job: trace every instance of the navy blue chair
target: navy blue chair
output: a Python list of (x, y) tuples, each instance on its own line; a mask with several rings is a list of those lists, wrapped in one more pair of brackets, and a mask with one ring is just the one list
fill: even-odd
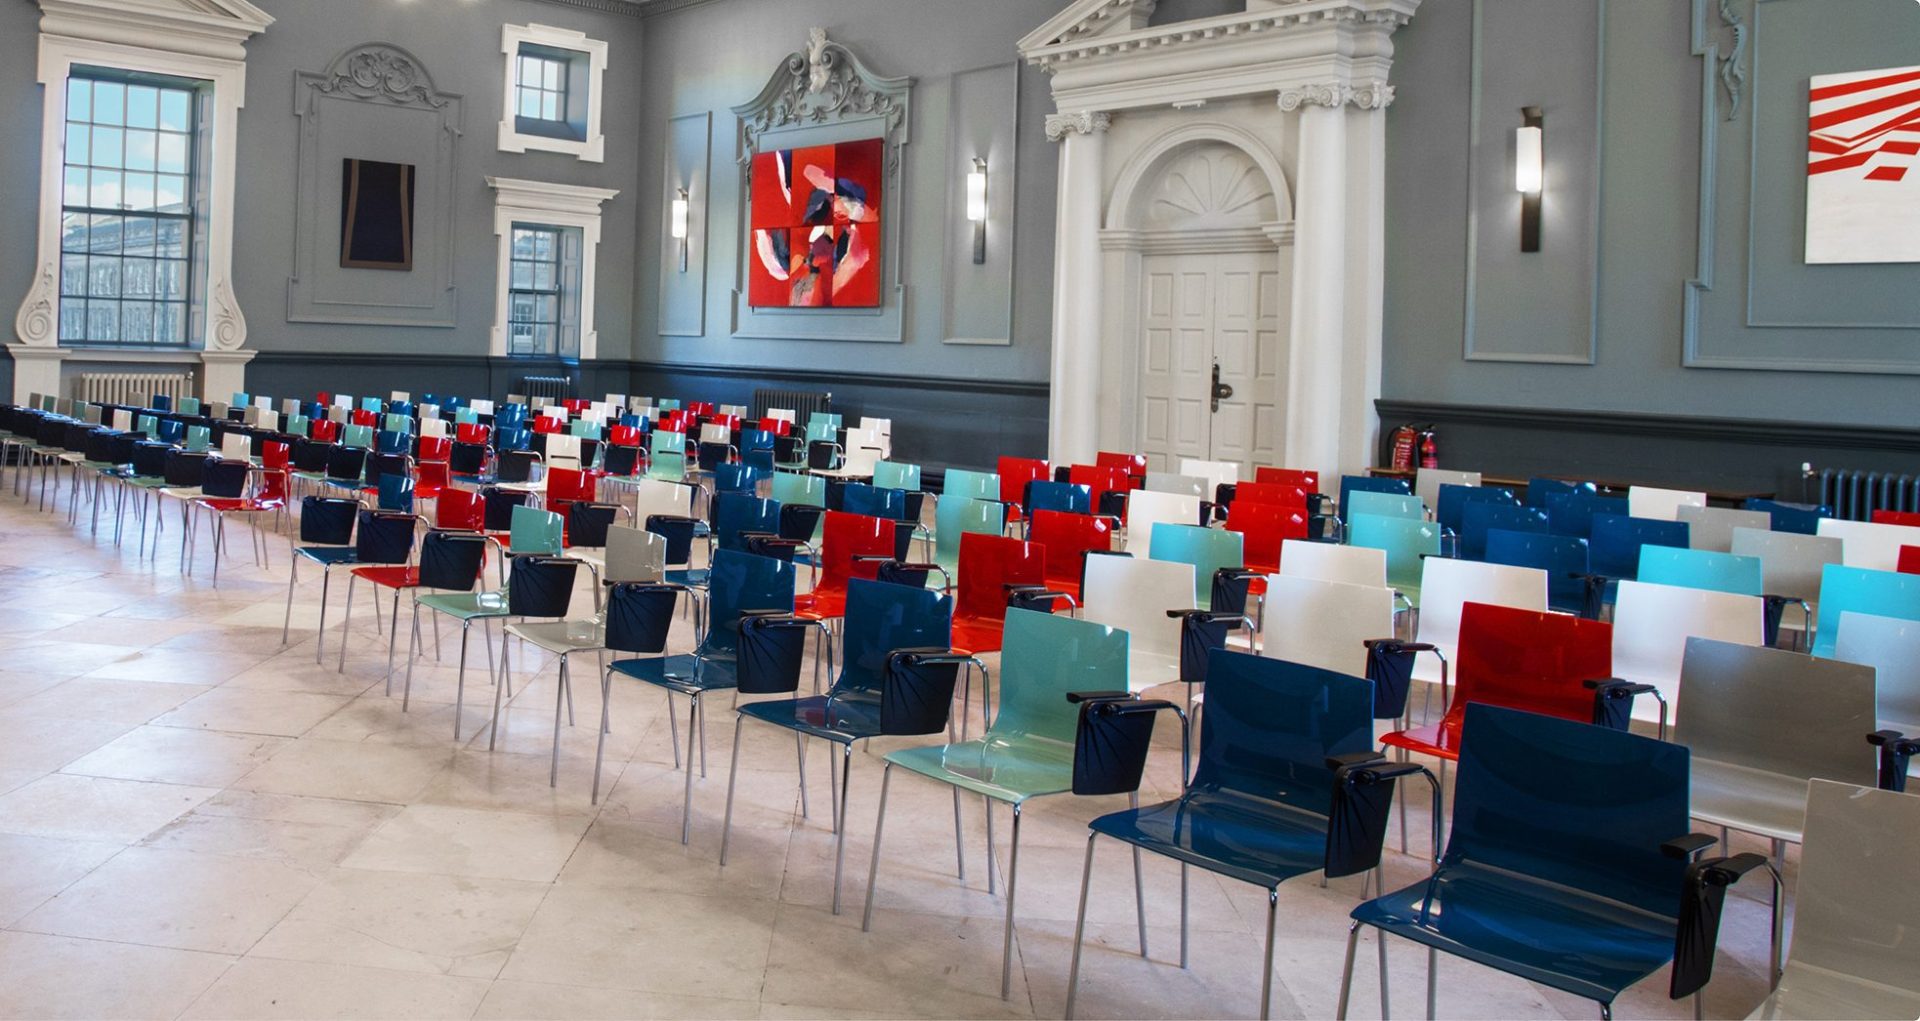
[[(1597, 1002), (1605, 1019), (1619, 993), (1674, 961), (1673, 997), (1697, 991), (1710, 967), (1724, 887), (1765, 862), (1759, 854), (1698, 860), (1713, 839), (1688, 835), (1690, 752), (1685, 747), (1615, 730), (1479, 703), (1465, 707), (1465, 729), (1447, 848), (1431, 877), (1360, 905), (1353, 911), (1337, 1015), (1345, 1018), (1360, 927), (1367, 926), (1428, 947), (1428, 1017), (1434, 1016), (1438, 951)], [(1384, 1009), (1388, 991), (1383, 967), (1381, 995)]]
[[(1218, 649), (1208, 659), (1206, 709), (1200, 725), (1199, 767), (1178, 799), (1100, 816), (1090, 823), (1065, 1016), (1073, 1018), (1095, 842), (1102, 835), (1179, 862), (1188, 865), (1267, 889), (1269, 905), (1262, 979), (1261, 1017), (1268, 1017), (1279, 885), (1297, 876), (1318, 873), (1337, 878), (1378, 868), (1394, 780), (1415, 773), (1432, 776), (1418, 764), (1389, 762), (1373, 747), (1374, 685), (1366, 680), (1296, 663)], [(1075, 793), (1108, 793), (1082, 789), (1082, 777), (1096, 746), (1089, 739), (1091, 718), (1132, 708), (1127, 702), (1102, 704), (1098, 698), (1083, 704), (1081, 737), (1075, 749)], [(1181, 962), (1186, 965), (1186, 919), (1183, 898)], [(1126, 1015), (1128, 1004), (1106, 1004), (1108, 1013)]]
[(1549, 526), (1552, 534), (1587, 538), (1591, 536), (1592, 518), (1598, 514), (1605, 514), (1625, 516), (1629, 514), (1628, 501), (1624, 498), (1595, 496), (1582, 491), (1549, 495), (1544, 502), (1549, 516)]
[(1684, 522), (1632, 517), (1627, 515), (1595, 514), (1592, 518), (1590, 553), (1590, 572), (1613, 581), (1637, 578), (1641, 546), (1648, 545), (1688, 548), (1690, 527)]
[(904, 490), (877, 487), (863, 483), (850, 483), (840, 488), (839, 494), (841, 503), (840, 509), (847, 513), (899, 521), (905, 518), (906, 494)]
[(1462, 507), (1461, 523), (1458, 533), (1458, 556), (1463, 559), (1481, 561), (1488, 560), (1486, 552), (1488, 534), (1495, 529), (1517, 532), (1547, 534), (1550, 528), (1546, 510), (1532, 507), (1510, 506), (1497, 503), (1473, 502)]
[[(715, 495), (715, 520), (712, 534), (718, 549), (745, 552), (746, 546), (745, 535), (749, 533), (777, 533), (781, 506), (777, 501), (760, 498), (744, 492), (720, 492)], [(680, 578), (681, 583), (698, 584), (698, 578)]]
[[(736, 728), (720, 857), (723, 867), (727, 860), (735, 778), (746, 720), (755, 720), (836, 745), (841, 750), (838, 785), (833, 809), (836, 838), (833, 912), (839, 912), (847, 821), (845, 817), (853, 744), (880, 736), (930, 735), (947, 729), (960, 664), (978, 662), (950, 650), (953, 599), (933, 591), (853, 578), (848, 584), (843, 631), (844, 651), (839, 675), (825, 695), (754, 702), (739, 706), (740, 724)], [(797, 690), (799, 659), (791, 656), (782, 675), (768, 678), (776, 690)], [(764, 618), (756, 624), (810, 626), (816, 622), (793, 618), (786, 620)], [(799, 782), (805, 786), (803, 750)], [(741, 694), (754, 694), (743, 681)]]
[[(606, 605), (602, 637), (607, 653), (624, 653), (631, 657), (656, 657), (664, 655), (679, 591), (677, 586), (643, 583), (619, 583), (613, 585)], [(606, 738), (610, 730), (610, 700), (613, 671), (609, 669), (601, 673), (602, 714), (597, 742), (591, 803), (597, 804)]]
[[(316, 636), (315, 663), (321, 662), (331, 570), (337, 567), (405, 564), (411, 561), (417, 518), (411, 514), (362, 509), (357, 499), (308, 497), (302, 501), (299, 540), (291, 558), (286, 618), (283, 624), (283, 645), (287, 643), (298, 563), (303, 560), (320, 565), (323, 572), (320, 615)], [(341, 641), (348, 640), (344, 630)]]
[(1440, 486), (1433, 518), (1445, 529), (1457, 533), (1462, 530), (1464, 508), (1474, 504), (1490, 504), (1509, 507), (1520, 507), (1520, 502), (1513, 490), (1500, 487), (1444, 484)]
[(1834, 516), (1830, 506), (1789, 503), (1769, 499), (1751, 498), (1744, 501), (1743, 509), (1768, 513), (1770, 517), (1770, 527), (1772, 531), (1811, 535), (1818, 534), (1818, 524), (1820, 519)]
[(1547, 572), (1549, 605), (1552, 610), (1597, 618), (1599, 600), (1590, 598), (1588, 578), (1590, 574), (1590, 544), (1588, 538), (1493, 529), (1487, 533), (1485, 561), (1490, 563), (1539, 569)]
[(1352, 492), (1361, 491), (1408, 495), (1412, 495), (1411, 483), (1404, 479), (1385, 477), (1345, 475), (1341, 477), (1338, 506), (1339, 518), (1343, 523), (1349, 519), (1349, 497)]
[[(619, 660), (609, 664), (610, 675), (633, 679), (662, 689), (668, 694), (670, 733), (677, 768), (682, 766), (671, 698), (676, 693), (690, 698), (686, 799), (683, 809), (682, 844), (687, 843), (690, 833), (690, 802), (695, 734), (700, 728), (702, 696), (710, 691), (736, 688), (743, 617), (758, 610), (792, 615), (795, 575), (792, 563), (721, 548), (714, 553), (708, 579), (708, 626), (700, 643), (692, 654)], [(705, 745), (700, 748), (701, 772), (704, 777)], [(599, 767), (596, 763), (595, 788), (598, 784)]]
[(1034, 511), (1045, 510), (1086, 515), (1094, 513), (1091, 486), (1038, 480), (1026, 484), (1022, 504), (1029, 519)]
[(1561, 494), (1581, 494), (1587, 496), (1597, 496), (1598, 492), (1595, 484), (1590, 482), (1570, 482), (1537, 476), (1529, 479), (1526, 488), (1526, 497), (1525, 502), (1527, 506), (1545, 509), (1549, 496)]

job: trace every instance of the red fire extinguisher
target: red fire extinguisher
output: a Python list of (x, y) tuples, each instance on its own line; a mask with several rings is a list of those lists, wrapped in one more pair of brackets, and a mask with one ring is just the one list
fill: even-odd
[(1409, 471), (1414, 468), (1417, 449), (1420, 445), (1420, 433), (1415, 425), (1407, 423), (1394, 430), (1390, 466), (1395, 471)]
[(1437, 451), (1436, 430), (1430, 425), (1420, 432), (1420, 466), (1424, 468), (1438, 468), (1439, 464)]

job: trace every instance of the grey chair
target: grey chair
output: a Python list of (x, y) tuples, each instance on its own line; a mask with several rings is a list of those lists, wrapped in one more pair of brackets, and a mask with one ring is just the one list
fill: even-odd
[[(1870, 666), (1875, 670), (1878, 729), (1896, 731), (1906, 735), (1920, 737), (1920, 622), (1849, 611), (1840, 614), (1834, 656), (1838, 660)], [(1910, 765), (1909, 775), (1920, 775), (1920, 761)]]
[(1207, 480), (1201, 477), (1180, 475), (1175, 473), (1149, 472), (1145, 476), (1143, 488), (1147, 491), (1194, 496), (1204, 499), (1211, 499), (1213, 495), (1208, 486)]
[(1796, 622), (1808, 637), (1804, 648), (1811, 648), (1818, 607), (1823, 569), (1828, 563), (1842, 563), (1842, 543), (1837, 538), (1736, 527), (1732, 533), (1730, 552), (1736, 555), (1759, 557), (1762, 562), (1763, 591), (1769, 595), (1797, 600), (1804, 604), (1803, 620), (1784, 619), (1781, 623), (1782, 629), (1791, 629)]
[(615, 524), (608, 527), (606, 547), (598, 551), (575, 548), (568, 554), (596, 567), (599, 571), (601, 583), (608, 586), (623, 583), (658, 583), (664, 580), (667, 541), (664, 537), (635, 527)]
[(1713, 507), (1682, 506), (1676, 509), (1676, 520), (1689, 524), (1689, 542), (1692, 549), (1731, 553), (1732, 533), (1735, 528), (1746, 528), (1767, 531), (1771, 528), (1771, 518), (1766, 512)]
[(1912, 852), (1920, 842), (1920, 798), (1817, 779), (1809, 783), (1806, 802), (1806, 840), (1796, 888), (1796, 918), (1792, 951), (1776, 988), (1748, 1017), (1768, 1021), (1841, 1017), (1903, 1019), (1920, 1017), (1920, 941), (1913, 938), (1914, 919), (1920, 916), (1920, 883), (1911, 882)]

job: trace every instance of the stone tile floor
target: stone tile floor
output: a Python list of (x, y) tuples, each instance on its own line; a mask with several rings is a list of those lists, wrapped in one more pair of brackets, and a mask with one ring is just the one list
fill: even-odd
[[(191, 575), (182, 575), (175, 522), (152, 560), (80, 525), (24, 507), (0, 486), (0, 1017), (1058, 1017), (1062, 1014), (1086, 821), (1124, 801), (1057, 797), (1033, 804), (1024, 823), (1011, 997), (999, 998), (1007, 815), (996, 828), (1000, 894), (985, 891), (986, 834), (978, 801), (964, 806), (966, 881), (955, 878), (952, 802), (945, 790), (903, 773), (894, 783), (872, 933), (860, 931), (882, 753), (913, 741), (881, 742), (854, 755), (843, 914), (829, 913), (833, 867), (825, 748), (810, 747), (811, 819), (801, 817), (792, 740), (765, 727), (744, 735), (730, 865), (716, 864), (733, 720), (723, 697), (708, 709), (708, 771), (694, 780), (691, 845), (678, 843), (684, 775), (675, 768), (664, 695), (617, 684), (600, 805), (588, 801), (600, 696), (590, 665), (576, 671), (578, 726), (562, 727), (559, 785), (547, 786), (556, 690), (551, 661), (515, 647), (516, 690), (490, 752), (486, 727), (493, 691), (477, 635), (458, 742), (453, 739), (455, 629), (415, 662), (410, 712), (385, 687), (386, 644), (361, 586), (344, 673), (335, 670), (342, 590), (335, 584), (323, 665), (314, 664), (320, 574), (306, 569), (295, 595), (291, 644), (282, 645), (288, 541), (270, 534), (271, 567), (254, 567), (245, 526), (232, 528), (217, 589), (203, 539)], [(1190, 969), (1178, 968), (1178, 869), (1146, 859), (1150, 957), (1139, 958), (1126, 854), (1107, 843), (1097, 853), (1079, 1012), (1084, 1016), (1229, 1018), (1257, 1013), (1264, 892), (1193, 872)], [(1321, 887), (1309, 876), (1281, 888), (1273, 1009), (1276, 1017), (1331, 1017), (1357, 878)], [(1442, 1017), (1595, 1017), (1594, 1005), (1449, 959), (1439, 978)], [(1708, 1014), (1743, 1018), (1764, 993), (1766, 904), (1744, 888), (1733, 895)], [(1393, 1010), (1405, 1018), (1423, 1010), (1425, 954), (1403, 943), (1389, 947)], [(1626, 994), (1619, 1017), (1684, 1017), (1691, 1006), (1666, 999), (1664, 973)], [(1179, 785), (1176, 744), (1164, 726), (1144, 796), (1165, 797)], [(1365, 939), (1355, 984), (1355, 1017), (1378, 1016), (1374, 946)], [(1389, 882), (1418, 880), (1426, 811), (1414, 810), (1415, 855), (1389, 854)], [(680, 621), (671, 648), (689, 649), (693, 630)]]

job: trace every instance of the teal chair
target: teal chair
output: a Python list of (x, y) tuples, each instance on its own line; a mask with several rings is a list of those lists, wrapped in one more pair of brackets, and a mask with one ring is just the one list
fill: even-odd
[(1644, 582), (1752, 596), (1763, 596), (1762, 565), (1758, 557), (1666, 546), (1646, 545), (1641, 547), (1637, 579)]
[(1817, 614), (1817, 627), (1811, 655), (1828, 659), (1834, 657), (1841, 613), (1850, 611), (1900, 619), (1920, 621), (1920, 575), (1888, 572), (1828, 563), (1823, 569)]
[(188, 426), (185, 442), (185, 449), (190, 452), (207, 452), (211, 445), (211, 436), (209, 426)]
[(686, 437), (684, 433), (661, 430), (655, 430), (650, 434), (649, 445), (649, 452), (654, 454), (671, 453), (678, 453), (684, 458), (686, 447)]
[(581, 419), (570, 422), (569, 431), (571, 435), (577, 437), (598, 439), (601, 432), (600, 426), (593, 422)]
[(946, 472), (942, 492), (942, 498), (954, 496), (985, 500), (998, 500), (1000, 496), (1000, 476), (996, 473), (957, 469), (951, 469)]
[(819, 442), (838, 442), (838, 426), (822, 421), (812, 421), (806, 427), (804, 436), (808, 443)]
[(384, 427), (386, 431), (409, 435), (414, 432), (414, 421), (410, 416), (390, 413), (384, 416)]
[(910, 492), (921, 490), (922, 467), (916, 464), (888, 461), (879, 461), (874, 467), (873, 485), (877, 488), (902, 490)]
[(361, 398), (359, 402), (359, 407), (361, 410), (377, 414), (381, 413), (383, 409), (383, 403), (379, 398), (370, 396)]
[(341, 434), (341, 445), (347, 447), (372, 448), (374, 440), (374, 430), (369, 426), (348, 424), (342, 427)]
[(937, 503), (935, 514), (935, 549), (934, 562), (950, 577), (957, 576), (962, 534), (974, 532), (998, 536), (1004, 533), (1006, 505), (994, 500), (956, 497), (950, 494)]
[[(1424, 556), (1439, 556), (1441, 549), (1441, 530), (1439, 525), (1418, 519), (1361, 514), (1350, 519), (1348, 529), (1348, 545), (1385, 550), (1387, 562), (1387, 582), (1414, 610), (1419, 608)], [(1356, 497), (1362, 494), (1357, 490), (1349, 496)]]
[(455, 410), (454, 421), (456, 425), (465, 424), (479, 424), (479, 413), (470, 407), (462, 407)]
[(1113, 690), (1115, 678), (1128, 676), (1128, 635), (1124, 630), (1062, 616), (1012, 608), (1006, 614), (998, 711), (985, 735), (977, 740), (895, 751), (886, 755), (862, 929), (870, 932), (890, 777), (895, 766), (987, 799), (988, 839), (992, 842), (992, 801), (1003, 801), (1012, 807), (1012, 833), (1008, 860), (1001, 996), (1009, 997), (1022, 807), (1030, 799), (1072, 791), (1079, 706), (1068, 700), (1069, 694)]
[(1402, 518), (1422, 519), (1426, 516), (1424, 505), (1418, 497), (1409, 494), (1367, 491), (1354, 491), (1349, 494), (1349, 509), (1352, 516), (1369, 515)]
[(560, 556), (563, 551), (563, 520), (559, 514), (523, 505), (515, 505), (511, 511), (508, 552), (512, 556), (532, 555), (547, 556)]
[(310, 421), (308, 417), (303, 415), (293, 415), (286, 418), (283, 424), (283, 431), (291, 435), (304, 438), (308, 436), (310, 428)]
[(142, 414), (137, 417), (135, 431), (144, 435), (150, 440), (157, 438), (158, 430), (158, 417), (151, 414)]
[(656, 407), (662, 411), (667, 411), (680, 410), (682, 407), (682, 401), (678, 399), (662, 398), (657, 402)]
[[(843, 427), (843, 416), (837, 413), (812, 412), (807, 422), (807, 430), (810, 435), (815, 425), (822, 425), (836, 431)], [(835, 438), (829, 434), (828, 439)]]
[(202, 403), (199, 398), (189, 397), (182, 397), (177, 403), (176, 413), (188, 416), (199, 416), (202, 411)]
[(671, 482), (683, 482), (686, 476), (686, 457), (684, 452), (675, 452), (657, 451), (652, 454), (647, 468), (646, 477)]
[(1191, 564), (1194, 568), (1196, 606), (1203, 609), (1211, 610), (1212, 583), (1216, 572), (1223, 568), (1238, 568), (1244, 564), (1243, 535), (1238, 532), (1165, 522), (1155, 522), (1152, 527), (1149, 545), (1149, 558), (1155, 560)]
[(783, 472), (777, 472), (772, 476), (771, 497), (782, 505), (806, 505), (824, 508), (826, 504), (826, 481), (823, 477)]

